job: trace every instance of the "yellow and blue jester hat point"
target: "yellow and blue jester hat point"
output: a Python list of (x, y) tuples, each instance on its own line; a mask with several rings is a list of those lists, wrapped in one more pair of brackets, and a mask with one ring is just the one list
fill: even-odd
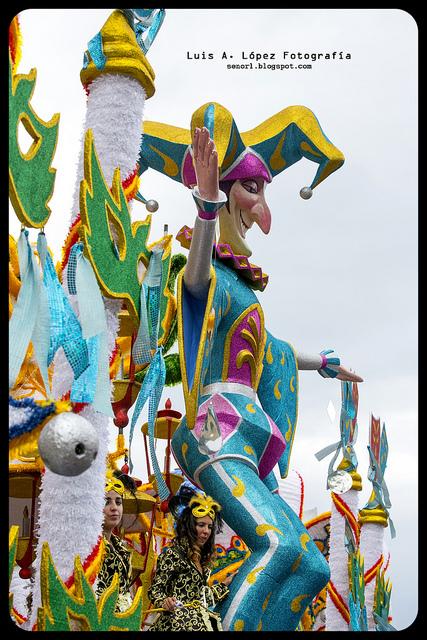
[(220, 181), (262, 177), (269, 182), (280, 173), (303, 157), (313, 161), (319, 165), (310, 187), (304, 187), (299, 194), (305, 199), (311, 198), (312, 190), (321, 182), (344, 163), (344, 155), (325, 135), (314, 113), (304, 106), (289, 106), (261, 123), (253, 129), (240, 133), (231, 112), (218, 103), (209, 102), (197, 109), (192, 116), (190, 130), (158, 122), (146, 121), (143, 126), (144, 131), (139, 160), (140, 174), (150, 167), (189, 187), (196, 185), (196, 178), (192, 157), (192, 132), (197, 127), (206, 127), (214, 141), (218, 152), (219, 173)]
[(192, 515), (196, 518), (201, 518), (207, 515), (214, 521), (218, 511), (221, 510), (221, 506), (211, 497), (200, 494), (196, 494), (196, 495), (192, 497), (189, 503), (189, 507), (191, 508)]

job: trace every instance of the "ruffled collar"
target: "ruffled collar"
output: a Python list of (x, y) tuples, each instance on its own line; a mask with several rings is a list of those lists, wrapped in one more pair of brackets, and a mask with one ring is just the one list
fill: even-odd
[[(214, 244), (216, 256), (219, 259), (229, 267), (237, 271), (239, 275), (245, 279), (249, 287), (255, 290), (263, 291), (267, 285), (268, 281), (268, 275), (262, 272), (261, 268), (249, 262), (248, 257), (241, 255), (236, 255), (229, 244), (224, 243)], [(178, 233), (176, 238), (184, 249), (190, 249), (193, 228), (184, 225)]]

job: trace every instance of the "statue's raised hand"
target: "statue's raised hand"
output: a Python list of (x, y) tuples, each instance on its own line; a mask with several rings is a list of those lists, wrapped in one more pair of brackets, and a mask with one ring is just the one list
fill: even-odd
[(213, 201), (218, 201), (219, 195), (218, 156), (214, 141), (210, 137), (208, 129), (204, 127), (200, 129), (196, 128), (193, 135), (193, 160), (197, 178), (197, 184), (200, 195), (204, 200)]

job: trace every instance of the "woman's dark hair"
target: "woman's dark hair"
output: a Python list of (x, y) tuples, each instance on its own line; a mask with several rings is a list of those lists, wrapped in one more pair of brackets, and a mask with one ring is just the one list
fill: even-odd
[[(132, 477), (124, 473), (119, 470), (113, 470), (113, 476), (118, 479), (122, 482), (126, 490), (130, 492), (134, 498), (135, 508), (135, 518), (132, 523), (127, 526), (133, 526), (133, 525), (138, 517), (138, 505), (137, 501), (136, 492), (137, 487)], [(132, 515), (134, 514), (129, 514), (127, 511), (128, 515)], [(123, 517), (121, 521), (123, 523)]]
[[(176, 537), (178, 541), (187, 539), (190, 546), (190, 557), (197, 540), (196, 518), (192, 515), (192, 509), (189, 505), (191, 498), (195, 496), (196, 492), (189, 486), (183, 482), (177, 494), (172, 497), (169, 502), (169, 509), (173, 516), (176, 522)], [(215, 534), (221, 532), (223, 521), (219, 512), (216, 512), (216, 516), (214, 521), (211, 535), (201, 549), (201, 562), (202, 566), (208, 565), (213, 559), (215, 551)]]

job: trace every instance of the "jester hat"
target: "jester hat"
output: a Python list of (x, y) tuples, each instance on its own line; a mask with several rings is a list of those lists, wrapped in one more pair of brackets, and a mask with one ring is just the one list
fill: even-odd
[(269, 183), (274, 177), (303, 157), (316, 162), (319, 166), (310, 187), (311, 190), (344, 163), (343, 153), (331, 143), (322, 130), (314, 112), (303, 106), (289, 106), (247, 132), (240, 133), (231, 112), (218, 103), (209, 102), (197, 109), (192, 117), (190, 130), (152, 121), (144, 121), (144, 133), (140, 151), (140, 175), (150, 167), (189, 187), (197, 184), (192, 158), (191, 133), (197, 127), (206, 127), (214, 141), (218, 152), (219, 175), (220, 181), (241, 179), (255, 177), (263, 177)]

